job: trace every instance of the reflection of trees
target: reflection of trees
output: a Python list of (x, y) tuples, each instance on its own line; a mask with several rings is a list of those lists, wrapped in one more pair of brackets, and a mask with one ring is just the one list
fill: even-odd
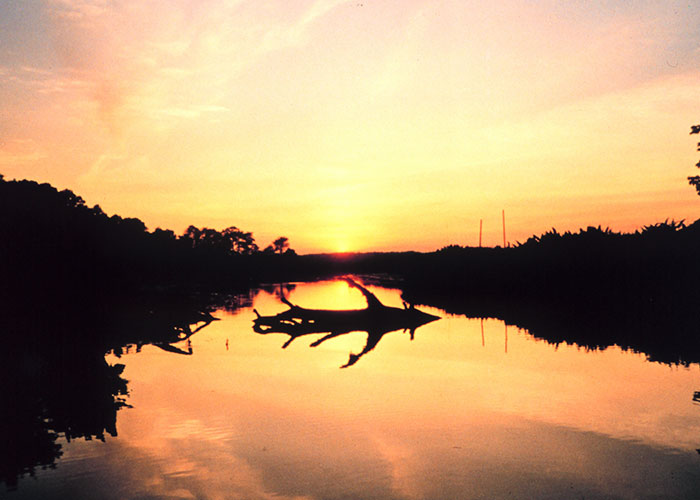
[(350, 286), (359, 289), (367, 301), (367, 308), (359, 310), (323, 310), (303, 308), (290, 303), (280, 287), (278, 296), (290, 309), (273, 316), (262, 316), (255, 311), (258, 316), (254, 321), (253, 331), (261, 334), (278, 333), (288, 334), (289, 338), (281, 347), (286, 348), (298, 337), (314, 334), (326, 333), (327, 334), (312, 343), (310, 347), (315, 347), (328, 340), (348, 333), (358, 331), (367, 333), (367, 343), (359, 354), (351, 353), (348, 362), (340, 368), (348, 367), (354, 364), (363, 356), (374, 349), (385, 334), (397, 330), (409, 330), (413, 340), (415, 328), (440, 318), (423, 312), (405, 304), (403, 309), (385, 306), (368, 290), (349, 278), (345, 280)]
[(0, 479), (11, 489), (17, 486), (18, 478), (26, 474), (33, 475), (36, 468), (54, 467), (62, 454), (58, 438), (93, 440), (117, 435), (117, 412), (127, 405), (128, 390), (127, 381), (122, 376), (124, 364), (107, 364), (104, 354), (111, 351), (119, 356), (127, 345), (153, 344), (168, 351), (188, 353), (173, 344), (187, 339), (214, 319), (202, 305), (175, 298), (155, 301), (146, 297), (140, 297), (127, 303), (104, 305), (78, 311), (59, 299), (53, 304), (44, 304), (42, 314), (29, 314), (39, 306), (26, 304), (3, 305), (0, 315), (0, 333), (4, 344), (0, 354), (0, 397), (3, 402), (0, 411)]
[[(116, 412), (126, 405), (127, 381), (120, 377), (124, 366), (120, 364), (108, 365), (101, 353), (79, 345), (68, 345), (49, 340), (45, 345), (36, 344), (30, 348), (18, 349), (11, 355), (2, 354), (3, 380), (0, 385), (3, 401), (12, 401), (12, 405), (2, 404), (0, 430), (3, 452), (0, 456), (0, 479), (11, 489), (17, 486), (17, 479), (25, 474), (33, 475), (36, 467), (55, 467), (55, 462), (62, 454), (61, 445), (56, 442), (60, 435), (69, 441), (76, 438), (104, 440), (106, 435), (116, 436)], [(56, 330), (46, 333), (57, 334)]]
[(402, 288), (406, 299), (443, 308), (448, 311), (474, 317), (495, 317), (528, 330), (535, 336), (553, 343), (567, 342), (593, 348), (615, 345), (646, 353), (651, 359), (669, 363), (700, 362), (700, 338), (697, 334), (700, 323), (700, 268), (697, 257), (700, 246), (700, 220), (690, 225), (672, 221), (647, 226), (642, 230), (629, 235), (592, 227), (577, 233), (550, 231), (513, 248), (487, 249), (452, 247), (415, 259), (413, 267), (404, 266)]
[(645, 354), (650, 361), (687, 365), (691, 363), (700, 363), (700, 338), (697, 334), (700, 321), (700, 311), (695, 308), (682, 307), (664, 308), (660, 310), (652, 305), (645, 309), (635, 305), (625, 309), (624, 304), (612, 303), (601, 297), (589, 297), (585, 300), (572, 301), (564, 300), (542, 300), (536, 297), (524, 297), (516, 299), (500, 299), (443, 292), (411, 286), (405, 286), (403, 296), (408, 300), (441, 308), (450, 313), (476, 318), (493, 317), (526, 330), (533, 336), (553, 344), (574, 344), (591, 349), (603, 349), (614, 345)]
[(235, 292), (217, 293), (208, 293), (206, 302), (207, 306), (210, 310), (217, 310), (222, 309), (230, 312), (234, 312), (240, 309), (252, 307), (254, 301), (260, 290), (256, 288), (254, 289), (240, 289)]
[(281, 300), (286, 297), (286, 295), (292, 291), (296, 288), (296, 284), (292, 283), (279, 283), (277, 284), (264, 284), (260, 285), (260, 289), (268, 293), (273, 295)]

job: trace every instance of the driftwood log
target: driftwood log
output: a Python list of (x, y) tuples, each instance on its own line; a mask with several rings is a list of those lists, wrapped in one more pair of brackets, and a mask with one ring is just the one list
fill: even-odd
[(385, 334), (397, 330), (409, 331), (412, 340), (416, 328), (420, 326), (438, 319), (439, 317), (420, 311), (413, 306), (405, 303), (403, 308), (384, 306), (374, 294), (350, 278), (343, 278), (350, 286), (358, 289), (364, 296), (367, 302), (367, 308), (352, 310), (338, 310), (308, 309), (293, 304), (283, 295), (280, 300), (290, 308), (273, 316), (263, 316), (254, 310), (257, 317), (254, 321), (253, 330), (259, 334), (282, 333), (289, 335), (289, 339), (281, 347), (286, 348), (295, 339), (304, 335), (325, 333), (327, 334), (312, 343), (310, 347), (315, 347), (332, 338), (355, 331), (366, 332), (368, 337), (365, 347), (359, 354), (351, 354), (348, 361), (342, 368), (353, 365), (361, 357), (373, 349)]

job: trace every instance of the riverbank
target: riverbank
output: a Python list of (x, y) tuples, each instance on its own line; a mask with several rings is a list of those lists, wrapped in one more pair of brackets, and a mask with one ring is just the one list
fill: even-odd
[[(105, 311), (113, 304), (144, 311), (169, 309), (168, 304), (195, 304), (184, 308), (207, 313), (212, 295), (219, 301), (264, 283), (317, 280), (347, 274), (388, 276), (409, 302), (436, 306), (453, 313), (477, 317), (497, 317), (527, 329), (553, 342), (570, 341), (589, 347), (619, 345), (641, 350), (668, 362), (700, 361), (700, 354), (678, 356), (682, 344), (697, 347), (700, 293), (700, 221), (689, 225), (666, 221), (627, 234), (591, 227), (576, 233), (559, 233), (553, 230), (510, 248), (480, 248), (451, 246), (432, 252), (297, 255), (291, 251), (276, 253), (226, 245), (212, 237), (224, 234), (214, 231), (211, 238), (193, 239), (194, 229), (179, 237), (166, 230), (149, 231), (139, 219), (106, 216), (98, 206), (88, 207), (78, 195), (29, 181), (0, 181), (0, 311), (5, 318), (42, 317), (81, 317), (85, 311)], [(252, 244), (252, 234), (238, 231), (236, 235)], [(108, 345), (116, 345), (121, 340), (110, 336)]]

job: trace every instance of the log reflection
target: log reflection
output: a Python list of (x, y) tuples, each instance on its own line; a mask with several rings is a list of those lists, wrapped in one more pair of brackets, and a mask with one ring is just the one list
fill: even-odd
[(253, 330), (259, 334), (280, 333), (286, 334), (290, 337), (281, 347), (286, 348), (298, 337), (313, 334), (327, 334), (312, 343), (310, 347), (315, 347), (328, 340), (352, 332), (367, 332), (367, 343), (359, 354), (350, 353), (348, 362), (340, 367), (345, 368), (354, 364), (363, 356), (374, 349), (384, 335), (393, 331), (402, 330), (410, 332), (410, 338), (414, 338), (415, 329), (425, 324), (439, 319), (439, 317), (421, 311), (405, 303), (403, 308), (385, 306), (374, 294), (350, 278), (343, 278), (350, 286), (359, 290), (364, 296), (367, 302), (367, 308), (352, 310), (329, 310), (304, 308), (291, 303), (284, 295), (280, 295), (280, 300), (290, 308), (273, 316), (262, 316), (255, 310), (257, 317), (254, 321)]

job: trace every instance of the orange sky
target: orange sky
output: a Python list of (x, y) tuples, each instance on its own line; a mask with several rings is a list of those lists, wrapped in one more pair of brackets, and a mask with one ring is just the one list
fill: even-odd
[(183, 231), (188, 224), (222, 229), (233, 224), (253, 233), (262, 247), (283, 233), (299, 252), (347, 250), (431, 250), (447, 244), (477, 245), (479, 220), (484, 219), (484, 244), (501, 244), (501, 210), (505, 209), (510, 242), (553, 228), (564, 230), (598, 224), (625, 231), (669, 218), (694, 220), (700, 216), (700, 200), (686, 181), (698, 159), (689, 126), (700, 121), (700, 5), (691, 2), (557, 1), (347, 1), (125, 0), (11, 0), (0, 3), (0, 171), (7, 179), (27, 178), (71, 189), (109, 213), (140, 218), (149, 226)]

